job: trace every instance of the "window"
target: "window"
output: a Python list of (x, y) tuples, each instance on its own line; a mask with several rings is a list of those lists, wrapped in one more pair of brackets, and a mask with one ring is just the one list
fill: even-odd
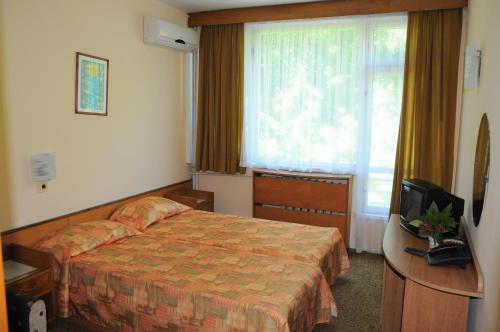
[(243, 147), (243, 165), (249, 167), (264, 167), (274, 169), (344, 173), (351, 173), (357, 176), (357, 199), (363, 212), (377, 215), (386, 213), (389, 206), (401, 106), (406, 36), (406, 15), (394, 15), (353, 17), (317, 20), (249, 24), (245, 26), (245, 117)]

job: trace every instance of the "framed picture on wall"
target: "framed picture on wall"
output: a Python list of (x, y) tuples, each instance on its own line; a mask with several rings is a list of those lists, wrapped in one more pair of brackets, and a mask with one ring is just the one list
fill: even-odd
[(77, 52), (76, 55), (76, 84), (75, 113), (80, 114), (100, 115), (107, 116), (108, 112), (108, 86), (109, 64), (109, 60), (103, 58)]

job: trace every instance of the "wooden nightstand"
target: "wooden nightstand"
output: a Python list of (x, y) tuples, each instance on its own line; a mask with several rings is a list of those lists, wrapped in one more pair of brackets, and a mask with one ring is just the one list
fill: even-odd
[(54, 259), (52, 254), (42, 251), (16, 244), (11, 244), (4, 249), (3, 254), (4, 261), (9, 260), (27, 265), (36, 268), (32, 271), (16, 277), (5, 281), (6, 290), (11, 292), (24, 294), (35, 298), (39, 298), (45, 301), (47, 313), (47, 321), (50, 322), (54, 321), (56, 317), (56, 306), (53, 279), (53, 269)]
[(179, 189), (166, 194), (165, 193), (165, 197), (171, 199), (180, 203), (191, 207), (194, 209), (214, 212), (214, 193), (212, 192), (190, 189)]

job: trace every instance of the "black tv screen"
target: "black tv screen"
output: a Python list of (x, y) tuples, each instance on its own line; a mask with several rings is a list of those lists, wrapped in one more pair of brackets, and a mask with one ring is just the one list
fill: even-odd
[(424, 210), (425, 208), (424, 204), (425, 196), (425, 192), (420, 191), (416, 188), (412, 188), (408, 186), (403, 185), (402, 188), (401, 197), (400, 212), (401, 216), (405, 221), (409, 222), (423, 215)]

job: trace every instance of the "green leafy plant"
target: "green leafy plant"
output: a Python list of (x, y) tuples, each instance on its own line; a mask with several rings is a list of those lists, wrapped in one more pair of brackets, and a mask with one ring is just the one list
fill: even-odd
[(440, 211), (436, 203), (433, 201), (429, 208), (426, 212), (425, 216), (411, 221), (410, 224), (414, 226), (419, 228), (420, 235), (425, 236), (431, 236), (436, 243), (440, 243), (442, 239), (443, 234), (454, 229), (457, 223), (451, 215), (452, 205), (450, 204), (442, 210)]

